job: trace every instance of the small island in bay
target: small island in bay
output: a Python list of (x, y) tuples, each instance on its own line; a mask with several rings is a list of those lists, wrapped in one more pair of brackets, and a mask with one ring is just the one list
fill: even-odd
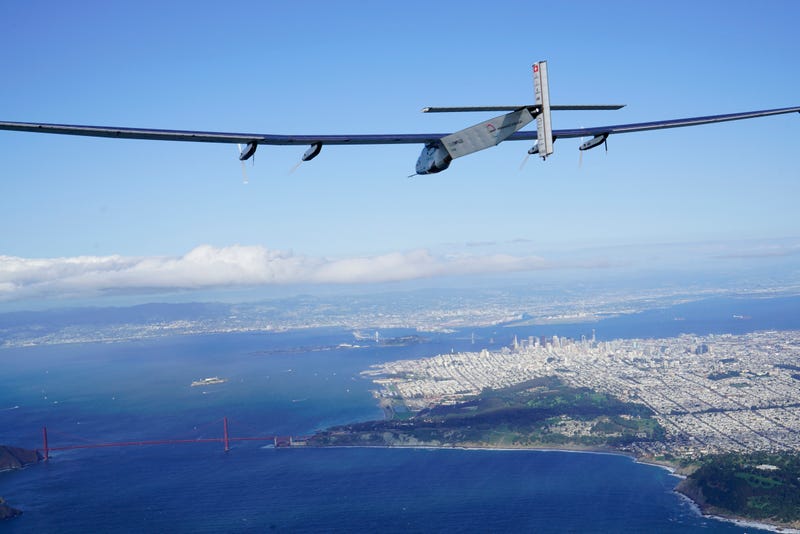
[(14, 508), (8, 505), (3, 497), (0, 497), (0, 521), (13, 518), (18, 516), (22, 514), (22, 511)]

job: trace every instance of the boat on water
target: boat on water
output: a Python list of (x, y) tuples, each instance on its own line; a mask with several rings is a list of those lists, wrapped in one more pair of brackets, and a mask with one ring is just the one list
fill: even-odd
[(227, 382), (227, 379), (214, 376), (216, 377), (210, 377), (196, 380), (191, 383), (191, 387), (194, 387), (210, 385), (219, 384)]

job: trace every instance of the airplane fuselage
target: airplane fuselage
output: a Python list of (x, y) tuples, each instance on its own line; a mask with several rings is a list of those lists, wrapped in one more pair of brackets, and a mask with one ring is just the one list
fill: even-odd
[(416, 174), (423, 175), (438, 173), (448, 168), (452, 160), (451, 156), (445, 148), (440, 142), (433, 142), (425, 145), (416, 163)]

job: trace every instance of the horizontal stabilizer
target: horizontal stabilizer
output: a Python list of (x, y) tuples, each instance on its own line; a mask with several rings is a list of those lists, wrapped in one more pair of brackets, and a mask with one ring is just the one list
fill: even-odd
[[(479, 106), (457, 107), (426, 107), (422, 109), (422, 113), (470, 112), (499, 111), (513, 111), (525, 108), (530, 109), (536, 108), (536, 105), (522, 105), (520, 106)], [(550, 110), (576, 110), (580, 111), (601, 110), (618, 110), (626, 106), (625, 105), (615, 104), (613, 105), (551, 105)]]

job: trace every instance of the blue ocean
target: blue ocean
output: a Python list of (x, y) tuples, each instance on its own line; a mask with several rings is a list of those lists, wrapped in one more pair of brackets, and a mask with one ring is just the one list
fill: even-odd
[[(349, 448), (329, 449), (275, 448), (267, 441), (234, 441), (227, 454), (219, 442), (98, 448), (55, 451), (48, 463), (0, 474), (0, 495), (25, 514), (0, 524), (0, 532), (501, 532), (751, 532), (755, 529), (702, 517), (691, 504), (672, 490), (679, 480), (664, 469), (636, 463), (625, 456), (568, 452)], [(516, 335), (558, 335), (578, 338), (595, 330), (597, 338), (672, 336), (682, 332), (701, 334), (780, 328), (800, 328), (800, 297), (776, 299), (717, 299), (588, 324), (508, 328), (496, 327), (445, 334), (424, 334), (423, 342), (404, 346), (389, 346), (363, 342), (363, 348), (345, 348), (338, 345), (356, 342), (350, 331), (329, 329), (298, 332), (171, 337), (127, 342), (43, 346), (0, 351), (0, 443), (30, 448), (42, 448), (42, 427), (47, 425), (50, 447), (102, 442), (220, 438), (226, 416), (231, 436), (306, 435), (331, 425), (384, 417), (359, 372), (378, 362), (505, 345)], [(216, 376), (227, 378), (225, 383), (191, 388), (193, 380)], [(383, 337), (407, 335), (415, 331), (380, 331)]]

